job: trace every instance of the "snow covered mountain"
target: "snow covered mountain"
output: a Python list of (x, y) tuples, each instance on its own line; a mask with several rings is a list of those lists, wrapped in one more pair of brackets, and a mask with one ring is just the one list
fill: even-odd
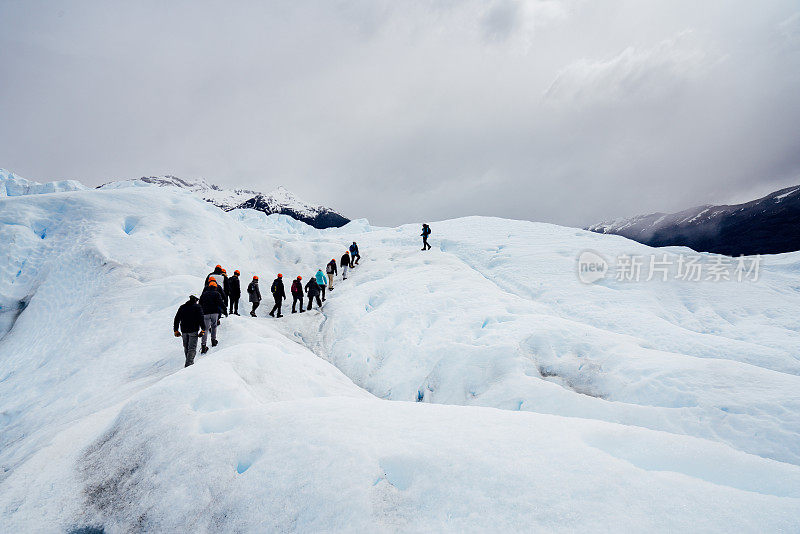
[(601, 233), (618, 234), (654, 247), (676, 245), (689, 247), (697, 251), (718, 253), (732, 256), (760, 254), (773, 254), (800, 250), (800, 185), (777, 191), (757, 200), (737, 205), (705, 205), (671, 214), (658, 213), (614, 220), (590, 226), (588, 230)]
[[(544, 224), (477, 217), (431, 223), (433, 251), (419, 252), (419, 227), (376, 228), (359, 219), (341, 228), (318, 230), (287, 216), (237, 209), (226, 212), (175, 188), (131, 187), (0, 198), (0, 312), (7, 326), (0, 333), (0, 523), (8, 532), (119, 532), (648, 531), (760, 532), (796, 530), (800, 507), (800, 252), (766, 257), (758, 280), (625, 282), (610, 276), (587, 286), (576, 276), (576, 257), (588, 248), (606, 257), (658, 254), (674, 261), (689, 249), (656, 250), (621, 237)], [(220, 344), (185, 370), (180, 342), (171, 335), (175, 311), (217, 262), (242, 272), (243, 281), (259, 274), (264, 294), (275, 274), (309, 277), (355, 239), (363, 259), (345, 282), (339, 276), (321, 311), (272, 318), (230, 317), (221, 322)]]
[(0, 169), (0, 197), (6, 197), (37, 194), (82, 190), (87, 189), (84, 185), (77, 181), (73, 180), (68, 180), (45, 183), (41, 183), (25, 179), (5, 169)]
[(348, 223), (349, 219), (329, 208), (322, 206), (313, 206), (300, 199), (282, 186), (267, 195), (259, 192), (245, 189), (224, 189), (203, 180), (187, 180), (169, 175), (158, 177), (144, 177), (136, 179), (113, 182), (103, 185), (99, 188), (106, 189), (144, 185), (153, 185), (161, 187), (174, 187), (190, 191), (207, 201), (226, 211), (241, 208), (249, 208), (268, 214), (280, 214), (287, 215), (318, 229), (340, 227)]

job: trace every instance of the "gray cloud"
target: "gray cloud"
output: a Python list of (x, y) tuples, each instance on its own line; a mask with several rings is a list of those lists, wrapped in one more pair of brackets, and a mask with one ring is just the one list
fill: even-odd
[(65, 3), (0, 2), (0, 165), (38, 180), (76, 178), (93, 185), (112, 179), (167, 173), (266, 190), (282, 183), (302, 196), (383, 225), (480, 213), (582, 226), (609, 217), (683, 208), (700, 203), (738, 200), (800, 181), (800, 14), (794, 1), (760, 4), (711, 0), (702, 5), (680, 1), (549, 1), (331, 2), (213, 3), (209, 2)]
[(518, 27), (520, 16), (520, 2), (513, 0), (499, 0), (489, 7), (488, 11), (483, 16), (481, 23), (485, 37), (489, 40), (497, 40), (504, 41), (508, 39)]
[(714, 63), (723, 58), (711, 56), (700, 43), (693, 42), (693, 32), (685, 31), (670, 39), (662, 41), (651, 48), (641, 49), (631, 46), (626, 48), (616, 56), (609, 59), (591, 60), (584, 58), (568, 65), (558, 73), (556, 78), (545, 94), (547, 98), (579, 105), (589, 105), (610, 101), (622, 102), (626, 101), (661, 100), (674, 91), (700, 79), (703, 75), (713, 76)]

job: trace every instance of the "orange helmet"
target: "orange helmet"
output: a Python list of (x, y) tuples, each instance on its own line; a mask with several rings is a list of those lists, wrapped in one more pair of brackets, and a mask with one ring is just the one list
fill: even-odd
[(221, 272), (224, 274), (226, 274), (226, 270), (224, 269), (225, 268), (221, 269)]
[(253, 276), (253, 280), (258, 280), (258, 276)]
[(282, 278), (282, 274), (280, 273), (278, 273), (277, 276), (278, 278)]
[(302, 276), (298, 275), (297, 278), (298, 280), (302, 280)]
[(209, 283), (207, 284), (210, 286), (217, 286), (217, 282), (213, 279), (210, 279)]
[(239, 270), (235, 270), (234, 273), (234, 275), (240, 275), (240, 271)]
[(221, 265), (220, 266), (219, 264), (214, 267), (216, 268), (222, 269), (220, 268), (222, 268)]

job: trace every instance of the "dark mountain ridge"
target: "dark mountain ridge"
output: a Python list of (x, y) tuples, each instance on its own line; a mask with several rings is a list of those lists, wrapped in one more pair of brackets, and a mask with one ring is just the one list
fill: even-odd
[(699, 252), (710, 252), (733, 256), (763, 254), (775, 254), (800, 250), (800, 185), (785, 188), (753, 201), (734, 205), (705, 205), (670, 214), (657, 213), (616, 220), (590, 226), (586, 229), (595, 232), (621, 235), (650, 246), (687, 246)]

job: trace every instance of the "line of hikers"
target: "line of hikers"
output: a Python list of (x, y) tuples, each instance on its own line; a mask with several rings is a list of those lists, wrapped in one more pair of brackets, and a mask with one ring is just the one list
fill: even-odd
[[(179, 307), (174, 319), (173, 329), (175, 337), (182, 337), (185, 357), (185, 368), (193, 364), (196, 353), (198, 339), (202, 339), (201, 354), (208, 353), (207, 339), (210, 333), (212, 348), (218, 345), (217, 328), (221, 323), (221, 316), (238, 315), (239, 301), (241, 297), (240, 271), (236, 269), (230, 279), (222, 265), (216, 265), (215, 270), (206, 277), (203, 290), (199, 299), (194, 295), (190, 295), (188, 301)], [(305, 285), (305, 294), (308, 298), (307, 310), (311, 310), (315, 300), (319, 309), (325, 299), (326, 289), (330, 291), (334, 289), (334, 278), (338, 273), (336, 258), (327, 263), (325, 274), (320, 268)], [(275, 303), (269, 315), (273, 317), (282, 318), (281, 307), (286, 296), (282, 273), (279, 272), (270, 289)], [(360, 257), (358, 246), (355, 240), (341, 258), (339, 263), (343, 280), (347, 280), (347, 272), (359, 263)], [(255, 312), (262, 300), (258, 276), (254, 276), (247, 287), (248, 299), (252, 306), (250, 313), (251, 317), (257, 317)], [(299, 313), (306, 311), (303, 306), (304, 290), (301, 276), (297, 276), (290, 288), (293, 300), (291, 313), (297, 313), (296, 306), (299, 302)]]

